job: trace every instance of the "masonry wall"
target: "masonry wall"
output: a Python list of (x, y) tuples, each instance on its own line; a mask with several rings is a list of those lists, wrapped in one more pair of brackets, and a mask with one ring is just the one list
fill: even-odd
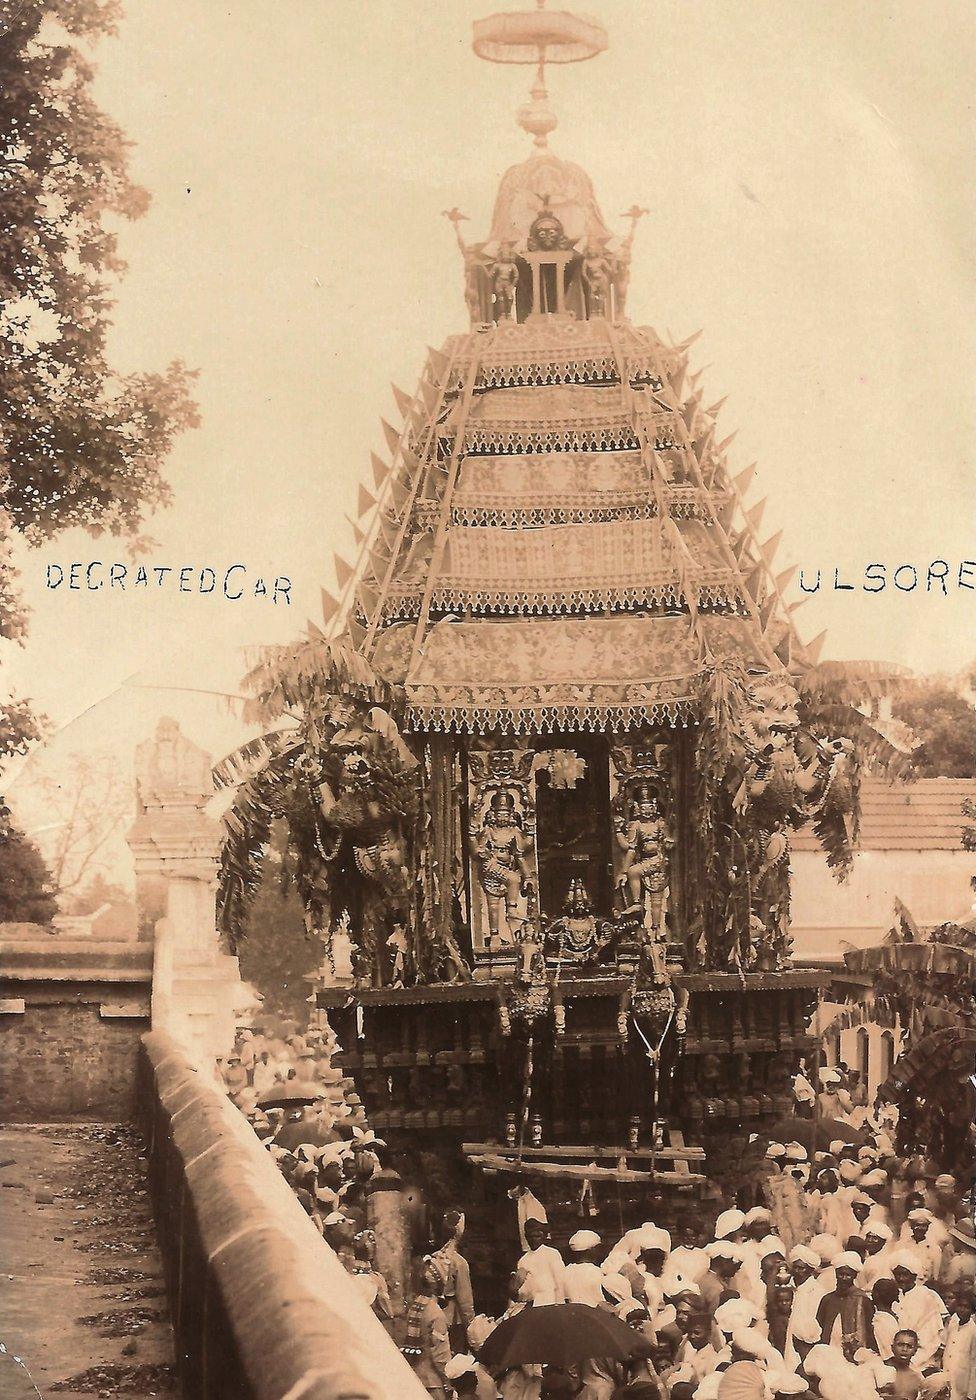
[(0, 939), (0, 1119), (38, 1122), (73, 1117), (112, 1121), (133, 1116), (140, 1037), (149, 1028), (153, 952), (152, 945), (105, 943), (46, 935), (39, 938)]
[(197, 1070), (170, 1036), (155, 1031), (145, 1036), (140, 1061), (139, 1116), (149, 1144), (151, 1186), (184, 1387), (188, 1400), (421, 1400), (427, 1395), (333, 1253), (319, 1235), (245, 1120), (219, 1087)]
[(30, 985), (21, 987), (22, 997), (5, 999), (8, 1009), (22, 1001), (24, 1010), (0, 1010), (0, 1121), (44, 1121), (75, 1117), (116, 1122), (133, 1117), (135, 1106), (139, 1039), (149, 1026), (148, 997), (144, 1015), (114, 1015), (112, 987), (87, 986), (60, 987), (56, 992)]

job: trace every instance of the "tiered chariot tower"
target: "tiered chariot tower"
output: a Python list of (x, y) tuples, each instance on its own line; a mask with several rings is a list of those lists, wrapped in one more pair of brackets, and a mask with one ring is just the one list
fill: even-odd
[[(400, 1147), (458, 1154), (508, 1188), (518, 1179), (572, 1216), (584, 1187), (645, 1212), (647, 1191), (694, 1194), (708, 1172), (721, 1174), (733, 1144), (791, 1112), (790, 1073), (813, 1044), (807, 1030), (819, 976), (789, 968), (787, 838), (745, 846), (728, 845), (723, 870), (703, 834), (710, 787), (703, 698), (716, 674), (745, 676), (755, 709), (750, 790), (759, 792), (792, 725), (789, 674), (805, 657), (770, 564), (774, 541), (762, 544), (716, 437), (715, 417), (689, 373), (686, 349), (627, 319), (630, 254), (640, 208), (618, 236), (603, 219), (589, 175), (546, 148), (554, 120), (544, 91), (545, 62), (594, 56), (607, 42), (598, 24), (544, 10), (493, 17), (476, 26), (475, 50), (490, 60), (536, 62), (539, 77), (519, 121), (536, 138), (533, 153), (502, 176), (488, 237), (469, 244), (459, 234), (470, 328), (431, 353), (414, 396), (400, 395), (404, 429), (387, 428), (393, 463), (373, 463), (381, 498), (336, 628), (405, 696), (405, 737), (422, 765), (426, 824), (419, 877), (431, 891), (429, 936), (448, 953), (436, 974), (407, 978), (395, 935), (352, 989), (321, 989), (378, 1132)], [(780, 896), (769, 898), (771, 868), (777, 867)]]

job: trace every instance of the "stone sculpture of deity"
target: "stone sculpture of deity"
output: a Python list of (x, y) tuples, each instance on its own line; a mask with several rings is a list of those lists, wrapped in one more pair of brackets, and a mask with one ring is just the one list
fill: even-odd
[(669, 880), (669, 855), (674, 845), (661, 816), (653, 789), (649, 784), (641, 783), (635, 789), (629, 819), (620, 819), (615, 839), (623, 854), (618, 882), (626, 894), (628, 905), (624, 912), (641, 909), (655, 938), (663, 937)]
[(495, 310), (495, 316), (498, 321), (511, 319), (515, 303), (516, 291), (519, 279), (519, 271), (514, 252), (514, 245), (507, 241), (500, 244), (497, 256), (491, 268), (491, 279)]
[(479, 881), (486, 898), (490, 941), (503, 940), (502, 914), (504, 913), (507, 933), (514, 939), (523, 922), (517, 911), (520, 897), (534, 887), (535, 877), (531, 862), (532, 840), (520, 827), (512, 794), (505, 789), (496, 789), (492, 794), (479, 832), (472, 834), (470, 848), (477, 866)]
[(611, 265), (603, 249), (597, 244), (589, 244), (585, 251), (582, 270), (583, 279), (586, 284), (589, 313), (590, 317), (601, 317), (606, 316), (611, 278)]

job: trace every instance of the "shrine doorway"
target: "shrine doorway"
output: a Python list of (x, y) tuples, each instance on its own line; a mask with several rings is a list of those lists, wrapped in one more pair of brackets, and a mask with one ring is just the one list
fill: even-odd
[(541, 911), (551, 918), (561, 917), (571, 882), (581, 880), (597, 914), (608, 918), (612, 912), (612, 874), (609, 758), (606, 743), (598, 738), (574, 735), (548, 741), (544, 749), (540, 742), (540, 763), (536, 770), (536, 839)]

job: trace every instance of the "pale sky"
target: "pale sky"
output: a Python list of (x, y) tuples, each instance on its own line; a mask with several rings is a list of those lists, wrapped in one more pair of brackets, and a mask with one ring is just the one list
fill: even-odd
[[(233, 0), (129, 0), (119, 38), (98, 45), (98, 100), (133, 138), (132, 175), (153, 194), (148, 216), (122, 231), (129, 271), (119, 291), (113, 352), (121, 368), (155, 368), (178, 356), (197, 369), (203, 427), (181, 439), (169, 465), (175, 505), (146, 526), (158, 543), (149, 565), (246, 566), (250, 577), (289, 575), (294, 607), (253, 599), (44, 590), (46, 563), (122, 559), (121, 545), (70, 536), (24, 560), (24, 586), (33, 614), (27, 648), (7, 671), (64, 732), (49, 753), (110, 742), (128, 752), (163, 712), (175, 714), (192, 737), (219, 755), (241, 735), (231, 713), (210, 699), (152, 686), (234, 689), (243, 647), (288, 638), (319, 614), (319, 585), (334, 586), (332, 551), (353, 549), (347, 520), (372, 449), (384, 451), (380, 415), (397, 422), (389, 381), (412, 392), (427, 347), (466, 327), (460, 260), (444, 210), (456, 204), (472, 218), (465, 235), (484, 238), (500, 175), (532, 149), (513, 119), (533, 72), (481, 63), (470, 50), (470, 22), (492, 8), (481, 0)], [(561, 120), (550, 146), (588, 169), (610, 226), (636, 201), (652, 210), (638, 228), (628, 310), (635, 321), (682, 338), (704, 329), (692, 353), (710, 403), (728, 394), (719, 425), (735, 438), (732, 466), (760, 463), (752, 501), (769, 494), (762, 534), (785, 530), (777, 561), (860, 581), (865, 564), (976, 558), (973, 389), (976, 364), (972, 83), (976, 45), (969, 4), (926, 0), (696, 0), (586, 0), (610, 32), (610, 50), (590, 63), (550, 70), (550, 98)], [(976, 592), (898, 594), (890, 587), (882, 594), (820, 592), (797, 616), (805, 637), (829, 627), (826, 654), (897, 660), (922, 670), (957, 669), (976, 656)]]

